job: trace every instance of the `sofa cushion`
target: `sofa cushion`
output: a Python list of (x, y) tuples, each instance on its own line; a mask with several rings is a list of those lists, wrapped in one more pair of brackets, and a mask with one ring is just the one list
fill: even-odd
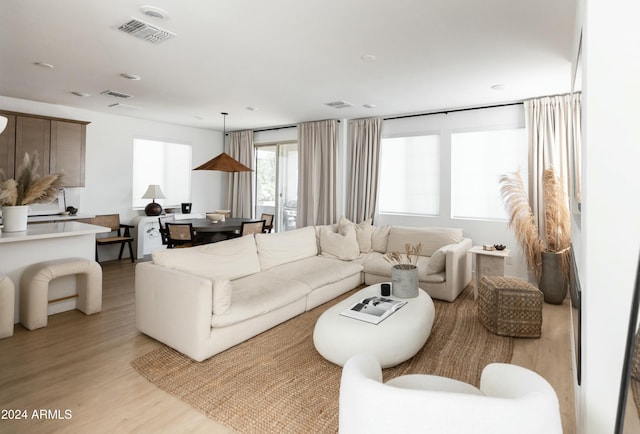
[(320, 239), (321, 255), (328, 258), (333, 258), (343, 260), (351, 260), (356, 258), (360, 255), (360, 251), (356, 236), (355, 227), (351, 224), (346, 225), (342, 225), (338, 227), (338, 232), (334, 232), (329, 228), (323, 227), (320, 231)]
[(446, 252), (453, 245), (447, 245), (440, 248), (431, 256), (429, 261), (427, 265), (427, 274), (435, 274), (440, 273), (445, 271), (446, 259)]
[(391, 227), (390, 225), (386, 225), (382, 226), (374, 226), (372, 230), (372, 251), (383, 253), (387, 252), (388, 239)]
[(226, 313), (221, 315), (212, 315), (211, 327), (226, 327), (271, 312), (305, 297), (311, 291), (309, 287), (303, 283), (280, 276), (274, 273), (260, 273), (255, 274), (232, 281), (233, 290), (231, 296), (231, 305)]
[(221, 279), (235, 279), (261, 271), (254, 237), (246, 236), (215, 243), (190, 248), (158, 250), (152, 252), (153, 262), (158, 265), (206, 277), (212, 280)]
[(361, 272), (363, 268), (360, 264), (322, 257), (316, 256), (298, 261), (279, 266), (267, 271), (266, 273), (285, 276), (289, 279), (304, 283), (312, 289), (315, 289), (344, 279), (348, 277)]
[(314, 256), (318, 254), (314, 227), (309, 226), (302, 228), (284, 232), (264, 234), (255, 234), (255, 241), (257, 245), (259, 261), (263, 271), (286, 263), (295, 261)]
[(405, 252), (405, 245), (410, 244), (414, 245), (421, 243), (422, 245), (421, 256), (431, 256), (440, 248), (446, 245), (460, 242), (463, 238), (463, 232), (461, 228), (415, 227), (407, 227), (393, 226), (390, 230), (386, 252), (391, 252), (396, 251), (401, 253)]
[(213, 281), (213, 286), (212, 309), (213, 314), (223, 314), (227, 313), (231, 305), (232, 286), (231, 282), (227, 279), (218, 279)]

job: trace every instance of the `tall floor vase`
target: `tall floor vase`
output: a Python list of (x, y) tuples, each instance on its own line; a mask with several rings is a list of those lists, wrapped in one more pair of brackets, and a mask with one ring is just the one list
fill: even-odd
[(545, 302), (552, 304), (561, 304), (566, 296), (568, 284), (563, 273), (562, 272), (560, 263), (561, 255), (553, 252), (542, 252), (542, 271), (539, 283), (539, 290), (543, 293)]

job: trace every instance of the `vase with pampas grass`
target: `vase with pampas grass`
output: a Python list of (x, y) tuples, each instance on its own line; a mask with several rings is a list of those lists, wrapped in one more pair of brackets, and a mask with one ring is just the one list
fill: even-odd
[(509, 216), (509, 225), (514, 231), (516, 239), (522, 246), (529, 268), (533, 270), (539, 281), (539, 289), (543, 292), (546, 303), (561, 304), (566, 296), (570, 270), (570, 245), (571, 241), (570, 224), (570, 214), (567, 204), (567, 197), (561, 183), (553, 169), (545, 169), (543, 176), (544, 237), (540, 235), (536, 218), (529, 203), (528, 197), (519, 171), (501, 176), (499, 181), (501, 197)]
[(413, 298), (419, 296), (419, 278), (417, 264), (422, 248), (422, 244), (418, 243), (417, 245), (405, 244), (405, 256), (398, 252), (390, 252), (385, 254), (383, 258), (392, 265), (392, 294), (397, 297), (402, 298)]
[(0, 171), (0, 204), (2, 208), (4, 232), (18, 232), (26, 230), (29, 204), (51, 202), (57, 198), (62, 181), (63, 173), (55, 173), (40, 177), (37, 172), (39, 162), (36, 154), (25, 153), (22, 163), (18, 169), (16, 178), (6, 178), (4, 172)]

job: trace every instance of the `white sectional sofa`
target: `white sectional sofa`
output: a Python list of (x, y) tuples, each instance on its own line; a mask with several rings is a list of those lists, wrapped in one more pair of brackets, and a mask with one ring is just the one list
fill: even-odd
[(356, 225), (343, 219), (339, 225), (303, 228), (287, 232), (247, 236), (191, 248), (153, 251), (152, 262), (137, 263), (135, 279), (136, 305), (136, 322), (138, 330), (198, 361), (206, 359), (291, 318), (320, 305), (364, 283), (370, 284), (390, 280), (390, 264), (384, 261), (382, 249), (395, 249), (405, 242), (422, 242), (428, 248), (418, 262), (421, 285), (432, 297), (453, 301), (471, 279), (471, 263), (465, 252), (471, 247), (471, 240), (462, 238), (462, 230), (452, 229), (373, 227), (368, 222)]

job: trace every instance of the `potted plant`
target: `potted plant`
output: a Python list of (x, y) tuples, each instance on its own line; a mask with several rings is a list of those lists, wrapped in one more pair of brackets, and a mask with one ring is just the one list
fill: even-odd
[(567, 203), (567, 196), (560, 182), (553, 169), (546, 169), (543, 173), (544, 238), (540, 235), (536, 219), (529, 203), (522, 179), (519, 171), (501, 176), (499, 180), (501, 196), (509, 216), (509, 226), (514, 230), (516, 238), (523, 248), (529, 268), (533, 270), (539, 281), (539, 289), (543, 292), (545, 301), (555, 304), (560, 304), (565, 298), (569, 279), (570, 265), (570, 245), (571, 241), (570, 224), (570, 215)]
[(393, 295), (402, 298), (410, 298), (417, 297), (419, 293), (419, 279), (417, 265), (418, 258), (422, 249), (422, 244), (418, 243), (417, 245), (405, 244), (405, 254), (404, 256), (398, 252), (392, 252), (386, 253), (383, 257), (386, 261), (392, 264), (392, 291)]
[(0, 169), (0, 205), (2, 209), (4, 232), (17, 232), (26, 230), (28, 212), (30, 204), (51, 202), (57, 198), (63, 173), (56, 173), (41, 177), (37, 173), (39, 162), (36, 154), (30, 155), (26, 152), (22, 164), (17, 171), (17, 179), (6, 178), (4, 172)]

